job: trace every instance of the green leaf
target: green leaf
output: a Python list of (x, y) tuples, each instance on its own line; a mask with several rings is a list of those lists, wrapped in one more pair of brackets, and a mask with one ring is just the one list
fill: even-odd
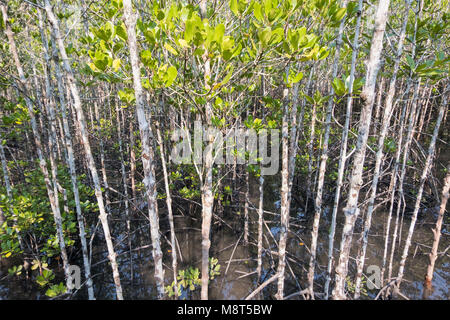
[(304, 96), (309, 103), (314, 104), (314, 99), (309, 96), (305, 94), (304, 95)]
[(36, 281), (39, 285), (43, 287), (44, 286), (48, 283), (48, 282), (49, 281), (42, 276), (40, 275), (36, 277)]
[(183, 39), (178, 39), (178, 42), (181, 47), (186, 48), (190, 48), (190, 47), (187, 41)]
[(177, 56), (178, 54), (178, 53), (170, 44), (166, 43), (164, 44), (164, 48), (165, 48), (174, 55)]
[(170, 66), (167, 71), (167, 78), (165, 84), (166, 87), (170, 86), (173, 83), (177, 76), (177, 70), (174, 66)]
[(122, 40), (127, 41), (128, 37), (127, 38), (127, 33), (123, 21), (121, 24), (115, 27), (116, 35), (118, 35)]
[(185, 21), (185, 28), (184, 39), (188, 42), (189, 42), (193, 39), (195, 27), (195, 23), (192, 19)]
[(335, 78), (332, 83), (333, 88), (338, 96), (341, 96), (345, 94), (346, 92), (346, 86), (344, 82), (340, 79), (339, 78)]
[(343, 18), (346, 13), (346, 8), (340, 8), (340, 9), (335, 12), (337, 13), (334, 13), (332, 19), (334, 20), (332, 21), (339, 22)]
[(258, 21), (262, 23), (264, 20), (262, 13), (261, 6), (262, 5), (258, 2), (254, 2), (253, 8), (253, 12), (255, 17)]
[(272, 8), (272, 0), (264, 0), (264, 11), (266, 16), (268, 16)]
[(119, 69), (121, 65), (121, 59), (119, 58), (115, 59), (114, 59), (112, 63), (112, 65), (114, 72), (117, 72)]
[(140, 54), (141, 60), (145, 66), (151, 68), (151, 67), (153, 63), (152, 55), (150, 50), (143, 50)]
[(219, 24), (215, 27), (214, 32), (214, 41), (215, 41), (220, 45), (222, 44), (222, 40), (225, 32), (225, 26), (223, 24)]
[(97, 30), (96, 35), (98, 37), (106, 42), (110, 40), (114, 33), (114, 25), (110, 22), (108, 21), (107, 23)]
[(406, 59), (409, 66), (411, 70), (414, 70), (415, 68), (415, 63), (411, 56), (407, 55), (406, 54)]
[(272, 33), (272, 31), (270, 27), (267, 27), (263, 29), (258, 31), (258, 38), (264, 48), (267, 45), (271, 37)]
[(158, 12), (156, 16), (158, 20), (158, 21), (162, 21), (165, 17), (165, 15), (163, 11), (158, 11)]
[(294, 84), (300, 81), (303, 77), (303, 73), (301, 72), (298, 73), (298, 74), (294, 76), (293, 74), (291, 78), (291, 75), (289, 76), (290, 80), (289, 78), (289, 83)]
[(229, 4), (230, 8), (230, 9), (233, 13), (234, 15), (238, 16), (238, 0), (230, 0)]
[(222, 81), (221, 84), (224, 85), (230, 80), (233, 73), (234, 68), (232, 67), (231, 66), (231, 70), (230, 70)]

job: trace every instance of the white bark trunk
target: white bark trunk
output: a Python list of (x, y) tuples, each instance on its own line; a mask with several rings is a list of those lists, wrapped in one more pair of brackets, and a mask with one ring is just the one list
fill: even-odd
[(336, 188), (334, 200), (330, 230), (329, 234), (328, 255), (327, 276), (324, 288), (325, 300), (327, 300), (329, 296), (329, 287), (331, 280), (331, 274), (333, 265), (334, 239), (336, 227), (336, 220), (340, 197), (340, 191), (342, 187), (344, 175), (345, 165), (347, 158), (347, 153), (348, 135), (351, 117), (351, 113), (353, 100), (353, 87), (359, 43), (359, 37), (362, 13), (363, 5), (363, 0), (359, 0), (358, 10), (357, 14), (358, 14), (353, 45), (352, 58), (349, 83), (349, 95), (347, 99), (345, 122), (342, 134), (342, 143), (338, 167), (338, 175), (336, 183)]
[[(314, 279), (317, 245), (319, 229), (320, 219), (322, 212), (322, 199), (326, 168), (328, 157), (328, 149), (331, 124), (332, 112), (334, 104), (334, 90), (331, 86), (330, 94), (330, 98), (328, 102), (326, 113), (324, 138), (323, 142), (323, 146), (319, 168), (317, 187), (315, 202), (315, 211), (310, 249), (311, 255), (309, 263), (309, 268), (307, 277), (308, 279), (308, 290), (310, 299), (314, 299)], [(332, 69), (332, 80), (337, 76), (339, 59), (343, 33), (346, 17), (341, 20), (337, 36), (335, 54)], [(341, 7), (346, 8), (347, 4), (347, 0), (343, 0)]]
[(178, 292), (177, 269), (176, 236), (175, 232), (173, 215), (172, 208), (172, 200), (170, 188), (170, 183), (168, 175), (165, 155), (163, 139), (162, 139), (158, 123), (157, 131), (158, 143), (160, 148), (161, 160), (162, 165), (163, 169), (164, 180), (166, 195), (166, 202), (168, 210), (169, 223), (170, 231), (171, 243), (172, 263), (174, 283), (174, 288), (175, 298), (178, 299)]
[(354, 299), (360, 299), (361, 282), (365, 258), (371, 222), (377, 191), (378, 182), (380, 175), (381, 167), (383, 156), (384, 143), (393, 111), (393, 101), (395, 93), (397, 75), (399, 70), (401, 57), (403, 50), (403, 45), (406, 35), (406, 28), (408, 20), (411, 0), (406, 0), (404, 18), (398, 44), (393, 71), (390, 81), (388, 94), (386, 99), (378, 142), (375, 164), (371, 187), (371, 192), (365, 220), (363, 235), (361, 252), (357, 260), (357, 273), (355, 283), (355, 288)]
[[(55, 222), (60, 250), (64, 264), (64, 268), (66, 280), (71, 281), (71, 276), (68, 270), (68, 261), (62, 229), (62, 225), (58, 197), (57, 185), (55, 170), (55, 164), (53, 160), (53, 150), (51, 150), (51, 156), (53, 172), (53, 185), (50, 178), (46, 162), (42, 150), (41, 138), (38, 130), (32, 103), (29, 97), (27, 95), (25, 99), (31, 124), (39, 160), (39, 165), (44, 177), (45, 184)], [(9, 48), (14, 60), (19, 76), (20, 82), (24, 90), (27, 91), (27, 80), (25, 77), (15, 44), (14, 35), (8, 20), (7, 9), (5, 5), (0, 5), (1, 13), (2, 11), (4, 25), (6, 29), (5, 32), (9, 41)]]
[(153, 151), (150, 142), (150, 129), (145, 114), (145, 103), (142, 86), (135, 27), (137, 18), (133, 12), (131, 0), (123, 0), (124, 10), (124, 17), (127, 30), (130, 59), (133, 76), (133, 80), (136, 102), (136, 111), (139, 125), (142, 147), (142, 159), (144, 171), (144, 184), (146, 189), (152, 241), (152, 251), (155, 267), (155, 277), (157, 288), (159, 298), (163, 298), (165, 294), (164, 289), (164, 271), (162, 263), (163, 256), (160, 245), (159, 224), (159, 218), (157, 214), (157, 204), (156, 183), (153, 171)]
[(435, 263), (438, 255), (438, 250), (441, 234), (442, 225), (448, 199), (449, 199), (450, 181), (450, 164), (447, 165), (447, 174), (444, 181), (444, 185), (442, 191), (441, 202), (438, 217), (436, 223), (435, 229), (432, 229), (434, 237), (431, 253), (429, 254), (430, 262), (428, 266), (425, 281), (427, 287), (431, 289), (431, 286), (433, 275)]
[(64, 144), (67, 151), (67, 163), (68, 163), (74, 197), (80, 240), (82, 248), (83, 263), (86, 280), (86, 284), (88, 291), (88, 296), (89, 300), (95, 300), (92, 279), (91, 277), (90, 264), (86, 239), (85, 225), (81, 208), (77, 177), (74, 152), (73, 148), (72, 139), (68, 118), (68, 113), (65, 100), (63, 79), (59, 63), (56, 42), (53, 36), (52, 38), (53, 54), (55, 65), (55, 70), (58, 88), (58, 96), (61, 110), (60, 111), (62, 116)]
[(288, 151), (289, 147), (288, 142), (288, 89), (284, 89), (283, 96), (283, 109), (282, 132), (282, 169), (281, 176), (282, 180), (281, 185), (281, 215), (280, 238), (278, 245), (279, 251), (278, 250), (279, 260), (277, 272), (279, 276), (278, 279), (278, 287), (276, 297), (279, 301), (284, 299), (284, 284), (286, 260), (285, 253), (286, 255), (286, 248), (289, 226), (289, 203), (288, 198), (289, 188), (288, 184), (289, 168), (288, 169), (289, 162)]
[(396, 286), (398, 290), (400, 285), (403, 278), (406, 261), (414, 230), (417, 217), (420, 207), (424, 187), (432, 162), (435, 152), (435, 146), (441, 123), (443, 118), (444, 112), (447, 107), (448, 93), (446, 93), (440, 105), (438, 117), (436, 123), (431, 141), (428, 149), (428, 153), (427, 157), (422, 173), (413, 213), (407, 237), (401, 259), (398, 273), (396, 281)]
[(56, 40), (63, 63), (65, 73), (66, 81), (71, 92), (74, 101), (73, 106), (76, 112), (79, 126), (80, 134), (82, 141), (88, 166), (93, 180), (99, 211), (99, 217), (102, 225), (108, 252), (108, 257), (110, 261), (116, 290), (117, 299), (123, 300), (123, 297), (118, 265), (116, 259), (116, 255), (110, 231), (102, 195), (99, 178), (94, 159), (92, 154), (86, 126), (86, 122), (77, 85), (69, 61), (61, 34), (58, 21), (53, 12), (53, 10), (49, 0), (45, 0), (45, 9), (49, 20), (52, 25)]
[(345, 216), (345, 221), (342, 236), (339, 261), (336, 270), (336, 284), (333, 293), (333, 299), (339, 300), (346, 299), (345, 288), (346, 280), (348, 269), (348, 263), (355, 221), (359, 214), (358, 202), (359, 192), (363, 182), (362, 175), (369, 131), (371, 122), (371, 118), (375, 95), (376, 80), (380, 64), (380, 58), (383, 45), (383, 38), (386, 24), (389, 5), (390, 0), (380, 0), (377, 10), (375, 20), (375, 28), (372, 41), (369, 60), (367, 64), (367, 68), (366, 81), (361, 96), (364, 101), (364, 103), (360, 118), (360, 123), (350, 182), (349, 194), (346, 207), (344, 210)]

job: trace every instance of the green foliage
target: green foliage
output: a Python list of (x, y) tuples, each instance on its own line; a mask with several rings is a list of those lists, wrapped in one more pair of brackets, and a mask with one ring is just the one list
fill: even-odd
[(22, 272), (23, 266), (21, 265), (17, 265), (19, 266), (13, 266), (13, 267), (8, 269), (8, 274), (12, 276), (19, 276)]
[[(187, 293), (192, 292), (201, 285), (201, 274), (198, 268), (189, 267), (186, 269), (178, 271), (177, 282), (178, 285), (176, 289), (174, 280), (171, 285), (165, 287), (165, 290), (169, 297), (175, 296), (175, 290), (177, 290), (178, 296), (182, 296), (183, 290)], [(217, 258), (211, 257), (209, 259), (209, 279), (213, 281), (216, 276), (220, 275), (220, 265)]]
[[(39, 269), (39, 273), (34, 280), (42, 287), (50, 285), (55, 276), (48, 263), (50, 258), (59, 256), (60, 249), (56, 233), (55, 224), (44, 181), (41, 171), (31, 167), (24, 166), (20, 168), (23, 172), (24, 178), (23, 183), (16, 183), (12, 189), (12, 201), (6, 196), (4, 188), (0, 188), (0, 206), (5, 216), (6, 220), (0, 230), (0, 253), (3, 258), (12, 258), (23, 253), (20, 247), (19, 234), (24, 242), (33, 239), (33, 243), (24, 243), (24, 247), (35, 248), (33, 255), (41, 257), (32, 261), (31, 272)], [(73, 246), (78, 235), (74, 202), (71, 179), (66, 167), (58, 166), (58, 182), (67, 191), (68, 203), (64, 203), (63, 197), (60, 196), (60, 209), (66, 205), (69, 209), (68, 213), (61, 210), (62, 224), (66, 247), (69, 248)], [(79, 190), (83, 211), (88, 212), (97, 210), (97, 202), (90, 202), (94, 191), (79, 181)], [(20, 275), (23, 271), (21, 265), (10, 268), (10, 274)], [(63, 291), (56, 288), (51, 289), (58, 295)], [(79, 175), (81, 180), (84, 175)]]
[[(366, 287), (367, 280), (366, 279), (363, 275), (361, 278), (360, 293), (363, 296), (368, 296), (367, 290)], [(347, 276), (346, 280), (347, 290), (352, 294), (356, 293), (355, 292), (355, 283), (352, 282), (349, 276)]]
[(43, 287), (50, 283), (50, 281), (54, 279), (55, 277), (55, 276), (51, 270), (45, 269), (42, 272), (42, 274), (37, 276), (36, 278), (36, 282), (42, 287)]
[(385, 152), (390, 153), (394, 153), (396, 151), (397, 147), (394, 139), (392, 138), (386, 138), (384, 142), (384, 148)]
[(49, 297), (53, 298), (63, 294), (66, 293), (67, 290), (64, 284), (62, 283), (57, 284), (59, 285), (52, 285), (48, 290), (47, 288), (46, 295)]

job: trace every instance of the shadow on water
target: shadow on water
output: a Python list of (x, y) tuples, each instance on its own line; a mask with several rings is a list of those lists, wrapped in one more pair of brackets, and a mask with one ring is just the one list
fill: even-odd
[[(233, 211), (222, 213), (220, 219), (214, 219), (210, 256), (217, 258), (221, 266), (220, 275), (210, 282), (209, 299), (243, 299), (258, 286), (256, 272), (258, 214), (252, 207), (249, 214), (250, 220), (249, 245), (243, 245), (243, 215)], [(141, 215), (135, 216), (132, 225), (132, 237), (133, 248), (130, 256), (124, 220), (115, 221), (114, 233), (124, 295), (127, 299), (154, 299), (156, 295), (149, 231), (145, 216)], [(433, 239), (432, 228), (436, 220), (436, 210), (430, 210), (425, 214), (421, 215), (416, 226), (401, 290), (403, 294), (412, 299), (449, 299), (450, 262), (448, 253), (440, 256), (436, 261), (432, 292), (427, 292), (424, 288), (423, 283)], [(285, 296), (305, 288), (309, 259), (309, 246), (311, 239), (313, 212), (303, 212), (299, 207), (291, 209), (290, 232), (288, 239), (288, 262), (286, 273)], [(262, 280), (267, 279), (275, 273), (278, 262), (276, 242), (279, 236), (279, 189), (277, 180), (267, 180), (264, 193), (265, 216), (263, 262)], [(175, 216), (176, 235), (179, 247), (178, 252), (178, 271), (191, 267), (201, 269), (201, 224), (199, 211), (194, 215), (188, 215), (179, 210)], [(24, 275), (17, 277), (8, 276), (8, 268), (20, 263), (20, 259), (5, 259), (1, 262), (0, 275), (0, 299), (46, 299), (45, 290), (30, 281), (26, 281)], [(92, 256), (92, 272), (96, 294), (97, 299), (115, 299), (114, 286), (101, 232), (98, 232), (94, 242)], [(382, 262), (387, 214), (382, 208), (374, 213), (365, 263), (365, 271), (369, 265), (381, 266)], [(320, 222), (315, 285), (315, 292), (322, 292), (326, 274), (329, 222), (331, 214), (330, 208), (326, 208)], [(162, 243), (164, 258), (166, 285), (172, 282), (173, 278), (167, 219), (161, 209)], [(356, 257), (363, 223), (358, 220), (351, 257)], [(340, 228), (343, 224), (342, 212), (339, 213), (335, 245), (335, 259), (337, 259), (340, 239)], [(276, 281), (264, 289), (261, 298), (266, 299), (273, 299), (276, 291)], [(200, 299), (200, 286), (196, 286), (195, 290), (183, 291), (182, 299)], [(259, 196), (256, 181), (250, 184), (250, 201), (252, 205), (257, 204)], [(443, 228), (439, 252), (450, 246), (449, 230)], [(405, 216), (402, 231), (402, 249), (409, 225), (409, 217)], [(395, 253), (393, 275), (397, 272), (401, 252), (397, 249)], [(84, 287), (75, 295), (74, 299), (87, 299), (86, 291)], [(58, 281), (62, 281), (62, 267), (55, 264)], [(355, 273), (355, 264), (352, 260), (349, 266), (349, 274), (352, 278)], [(374, 298), (378, 290), (368, 290), (368, 296), (363, 298)], [(82, 265), (82, 261), (74, 259), (73, 263)]]

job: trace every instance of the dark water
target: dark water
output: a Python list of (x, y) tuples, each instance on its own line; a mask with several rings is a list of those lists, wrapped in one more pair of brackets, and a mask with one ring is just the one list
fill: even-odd
[[(242, 245), (243, 235), (243, 210), (221, 214), (221, 219), (213, 219), (211, 255), (219, 260), (221, 274), (211, 281), (209, 293), (210, 299), (243, 299), (257, 287), (256, 273), (257, 241), (257, 211), (250, 209), (250, 243), (246, 246)], [(437, 258), (433, 280), (433, 292), (424, 292), (423, 281), (429, 260), (428, 256), (433, 240), (432, 228), (436, 220), (437, 208), (430, 208), (417, 222), (401, 288), (401, 292), (411, 299), (449, 299), (450, 264), (449, 252)], [(115, 221), (114, 231), (124, 295), (126, 299), (154, 299), (156, 294), (154, 281), (148, 223), (143, 212), (133, 218), (142, 220), (132, 223), (133, 250), (131, 257), (128, 250), (126, 234), (124, 230), (125, 222)], [(291, 230), (288, 240), (288, 264), (286, 270), (285, 297), (304, 288), (309, 260), (308, 248), (310, 243), (313, 212), (306, 214), (301, 210), (293, 208), (291, 212)], [(190, 267), (200, 268), (201, 254), (201, 223), (199, 215), (189, 216), (179, 203), (175, 208), (175, 226), (179, 248), (178, 255), (179, 259), (178, 270)], [(276, 240), (279, 236), (279, 216), (275, 214), (279, 209), (279, 198), (277, 182), (267, 181), (265, 193), (265, 220), (268, 226), (264, 228), (263, 280), (274, 274), (278, 263)], [(46, 299), (45, 291), (34, 282), (26, 281), (24, 275), (17, 277), (8, 277), (8, 267), (20, 263), (20, 259), (4, 259), (2, 262), (0, 280), (0, 299)], [(94, 242), (92, 272), (94, 280), (95, 294), (98, 299), (115, 299), (114, 287), (102, 237), (99, 234)], [(384, 237), (387, 213), (381, 209), (374, 213), (366, 256), (365, 271), (368, 265), (376, 265), (381, 267), (384, 247)], [(325, 280), (327, 260), (329, 218), (331, 211), (328, 207), (321, 218), (317, 259), (315, 292), (322, 292)], [(161, 237), (167, 286), (173, 279), (168, 231)], [(448, 220), (444, 222), (439, 250), (441, 252), (450, 245), (449, 230), (445, 228)], [(264, 288), (262, 298), (271, 300), (276, 291), (276, 282)], [(182, 299), (200, 299), (200, 286), (193, 291), (183, 291)], [(255, 206), (258, 202), (258, 185), (251, 183), (250, 200)], [(402, 231), (402, 250), (410, 222), (409, 217), (405, 215)], [(343, 217), (339, 211), (335, 248), (339, 247), (341, 226)], [(401, 251), (396, 250), (393, 277), (397, 274)], [(354, 235), (354, 244), (351, 256), (356, 257), (360, 233)], [(165, 214), (161, 208), (161, 222), (162, 230), (169, 230)], [(74, 299), (86, 299), (86, 291), (83, 287), (75, 295)], [(61, 267), (56, 264), (51, 265), (56, 268), (59, 281), (63, 281)], [(351, 261), (349, 274), (353, 278), (355, 271), (355, 264)], [(369, 291), (366, 299), (374, 298), (378, 290)], [(360, 232), (362, 223), (357, 221), (357, 232)], [(296, 277), (296, 281), (292, 276), (292, 272)], [(337, 249), (334, 256), (338, 257)]]

